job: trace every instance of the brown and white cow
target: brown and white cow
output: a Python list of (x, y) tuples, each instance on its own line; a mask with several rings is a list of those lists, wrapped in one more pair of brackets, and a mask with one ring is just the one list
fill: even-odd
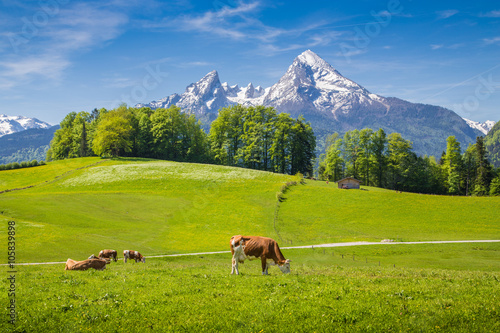
[(65, 270), (86, 270), (92, 268), (96, 269), (97, 270), (104, 270), (106, 267), (107, 261), (102, 259), (88, 259), (81, 261), (77, 261), (70, 259), (68, 259), (65, 266)]
[(255, 236), (243, 236), (239, 235), (237, 236), (233, 236), (230, 241), (230, 247), (232, 255), (232, 269), (231, 274), (239, 274), (238, 263), (243, 263), (247, 259), (251, 260), (260, 258), (262, 265), (262, 275), (268, 275), (268, 265), (277, 265), (283, 273), (290, 273), (290, 260), (285, 258), (281, 252), (279, 247), (276, 241), (270, 238)]
[(112, 250), (106, 249), (100, 251), (98, 257), (100, 259), (111, 259), (115, 261), (116, 263), (117, 259), (117, 252), (116, 250)]
[(138, 251), (126, 250), (125, 249), (123, 253), (125, 264), (127, 261), (127, 259), (134, 259), (136, 263), (137, 262), (141, 262), (145, 263), (145, 257), (141, 255)]

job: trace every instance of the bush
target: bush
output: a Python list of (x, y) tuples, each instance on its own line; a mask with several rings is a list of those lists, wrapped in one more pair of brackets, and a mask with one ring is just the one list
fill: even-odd
[(492, 196), (499, 196), (500, 194), (500, 176), (497, 176), (497, 177), (493, 179), (490, 185), (490, 190), (489, 194)]
[(0, 164), (0, 171), (5, 170), (17, 169), (21, 168), (34, 167), (39, 166), (46, 165), (46, 161), (40, 161), (39, 163), (36, 159), (29, 162), (30, 161), (24, 161), (20, 163), (17, 162), (5, 164)]

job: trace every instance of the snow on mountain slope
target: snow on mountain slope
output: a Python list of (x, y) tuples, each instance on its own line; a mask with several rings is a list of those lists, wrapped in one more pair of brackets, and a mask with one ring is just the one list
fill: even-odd
[(307, 50), (297, 57), (287, 71), (277, 83), (271, 87), (268, 94), (264, 97), (263, 104), (273, 106), (282, 112), (296, 114), (308, 110), (324, 113), (330, 113), (337, 119), (340, 114), (347, 114), (354, 108), (365, 106), (378, 109), (382, 112), (387, 111), (389, 107), (385, 102), (383, 97), (371, 93), (361, 86), (343, 76), (328, 63), (311, 51)]
[(30, 118), (22, 116), (8, 116), (0, 113), (0, 137), (5, 135), (14, 133), (22, 131), (27, 129), (38, 128), (49, 128), (53, 126), (35, 118)]
[(467, 123), (470, 127), (476, 129), (480, 131), (484, 134), (486, 135), (492, 129), (496, 122), (495, 121), (491, 121), (489, 120), (483, 123), (478, 122), (464, 118), (463, 118)]

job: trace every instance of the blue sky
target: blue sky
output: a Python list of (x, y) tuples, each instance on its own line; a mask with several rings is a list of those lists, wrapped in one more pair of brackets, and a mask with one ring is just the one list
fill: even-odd
[(399, 0), (377, 1), (325, 1), (239, 0), (175, 1), (135, 0), (87, 1), (58, 0), (17, 1), (0, 1), (0, 113), (10, 115), (25, 115), (56, 124), (70, 111), (90, 111), (96, 107), (112, 108), (124, 102), (130, 105), (162, 98), (175, 92), (182, 93), (188, 84), (195, 82), (212, 70), (218, 70), (221, 81), (242, 86), (250, 83), (267, 87), (277, 82), (297, 55), (308, 49), (314, 51), (344, 75), (376, 94), (447, 107), (462, 116), (477, 121), (500, 120), (500, 4), (495, 1), (419, 1)]

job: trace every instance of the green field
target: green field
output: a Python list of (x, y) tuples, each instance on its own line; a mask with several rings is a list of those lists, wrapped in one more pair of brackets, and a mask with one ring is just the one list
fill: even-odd
[[(64, 272), (64, 264), (16, 267), (16, 326), (2, 320), (0, 329), (34, 332), (65, 331), (141, 332), (146, 331), (214, 331), (218, 332), (317, 331), (430, 331), (495, 332), (500, 328), (499, 303), (500, 243), (452, 244), (385, 245), (283, 250), (286, 257), (292, 259), (292, 274), (283, 276), (276, 267), (267, 278), (260, 275), (260, 262), (247, 262), (241, 268), (242, 276), (230, 276), (230, 254), (207, 255), (184, 257), (151, 258), (144, 264), (113, 262), (106, 271)], [(450, 197), (400, 193), (374, 188), (346, 191), (320, 181), (310, 181), (290, 187), (280, 204), (275, 195), (285, 183), (299, 179), (290, 176), (230, 167), (140, 159), (101, 160), (97, 157), (50, 162), (45, 166), (0, 172), (0, 191), (29, 187), (0, 194), (0, 220), (2, 224), (2, 244), (7, 244), (7, 221), (16, 221), (16, 262), (64, 261), (68, 258), (82, 260), (104, 248), (139, 250), (147, 257), (154, 255), (228, 250), (229, 238), (234, 234), (260, 235), (275, 238), (282, 247), (336, 242), (396, 240), (401, 241), (476, 240), (500, 239), (500, 198)], [(8, 304), (7, 291), (0, 294), (1, 304)], [(3, 267), (5, 277), (9, 267)]]

